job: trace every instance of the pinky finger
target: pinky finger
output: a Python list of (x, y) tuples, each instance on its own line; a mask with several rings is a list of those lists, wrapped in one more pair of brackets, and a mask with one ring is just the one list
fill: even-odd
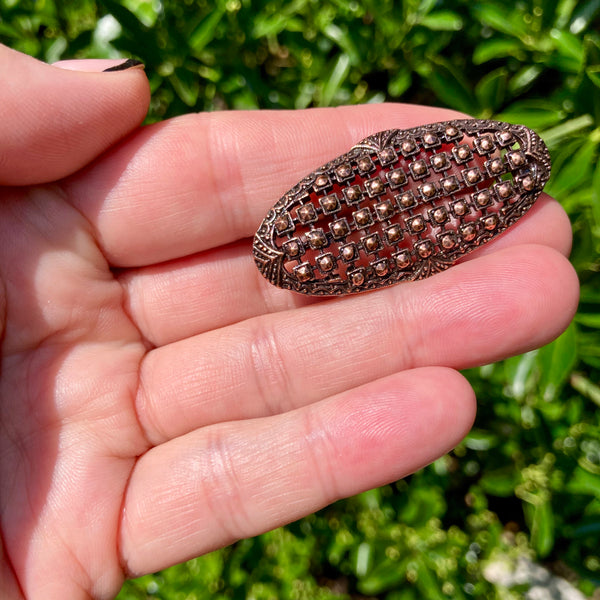
[(244, 421), (230, 422), (199, 429), (152, 449), (139, 459), (130, 481), (124, 505), (120, 537), (121, 560), (128, 576), (152, 572), (223, 546), (241, 538), (256, 535), (309, 514), (336, 500), (401, 478), (428, 464), (455, 446), (469, 430), (475, 414), (474, 394), (465, 379), (455, 370), (438, 367), (411, 370), (378, 380), (315, 404), (281, 415)]

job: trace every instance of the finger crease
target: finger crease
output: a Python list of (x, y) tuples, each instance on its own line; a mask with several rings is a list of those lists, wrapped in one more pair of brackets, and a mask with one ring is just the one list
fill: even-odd
[(270, 415), (285, 412), (291, 404), (292, 392), (290, 380), (278, 337), (271, 325), (265, 322), (262, 318), (251, 334), (251, 339), (249, 351), (251, 367), (254, 377), (254, 384), (262, 403)]
[(224, 441), (224, 436), (219, 432), (210, 433), (207, 446), (209, 450), (208, 465), (209, 471), (205, 477), (201, 477), (201, 484), (206, 504), (215, 521), (228, 540), (232, 541), (252, 535), (247, 525), (252, 522), (245, 509), (243, 486), (236, 469), (227, 445)]
[(333, 464), (331, 458), (337, 455), (337, 444), (331, 437), (329, 427), (321, 421), (317, 410), (306, 410), (302, 422), (303, 434), (302, 438), (305, 442), (307, 470), (315, 476), (322, 494), (323, 503), (329, 504), (339, 498), (338, 486), (335, 477), (337, 470)]

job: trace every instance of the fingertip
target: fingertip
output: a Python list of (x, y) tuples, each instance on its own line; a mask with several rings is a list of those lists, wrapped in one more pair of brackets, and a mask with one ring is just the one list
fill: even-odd
[(136, 68), (115, 75), (49, 65), (4, 47), (0, 47), (0, 79), (11, 83), (0, 88), (0, 104), (10, 117), (0, 121), (0, 184), (11, 185), (37, 184), (59, 179), (81, 168), (140, 124), (144, 118), (149, 104), (149, 85), (145, 76)]
[(443, 316), (445, 337), (470, 340), (468, 344), (460, 344), (449, 353), (447, 344), (424, 346), (413, 351), (418, 362), (429, 360), (433, 362), (440, 360), (456, 368), (465, 368), (523, 353), (551, 342), (567, 328), (577, 309), (579, 294), (579, 284), (576, 272), (566, 257), (555, 248), (540, 243), (510, 246), (459, 265), (421, 284), (427, 288), (429, 314)]
[(343, 416), (336, 421), (332, 414), (331, 423), (334, 429), (326, 434), (338, 449), (339, 462), (332, 465), (331, 471), (337, 474), (337, 497), (344, 497), (403, 477), (427, 465), (455, 447), (469, 431), (475, 419), (476, 407), (475, 395), (468, 381), (458, 371), (443, 367), (423, 367), (395, 374), (364, 386), (344, 395), (343, 406), (331, 405), (336, 413)]
[(531, 269), (537, 268), (537, 283), (540, 289), (535, 292), (535, 297), (539, 299), (541, 314), (551, 314), (555, 317), (548, 324), (549, 339), (543, 342), (546, 343), (557, 337), (567, 328), (575, 315), (579, 304), (580, 284), (577, 273), (568, 258), (561, 252), (555, 248), (543, 245), (532, 244), (525, 247), (525, 252), (535, 256)]

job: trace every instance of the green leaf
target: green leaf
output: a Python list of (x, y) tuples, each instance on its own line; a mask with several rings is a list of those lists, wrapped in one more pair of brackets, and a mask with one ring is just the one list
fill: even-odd
[(561, 108), (554, 103), (541, 100), (525, 100), (516, 102), (495, 116), (500, 120), (516, 124), (523, 124), (535, 130), (542, 130), (555, 125), (563, 119), (563, 114)]
[(433, 90), (439, 99), (447, 106), (468, 114), (476, 114), (479, 108), (476, 103), (474, 95), (467, 84), (453, 66), (440, 57), (437, 57), (431, 64), (432, 70), (427, 79), (427, 83)]
[[(571, 386), (581, 394), (586, 397), (600, 407), (600, 387), (592, 382), (587, 378), (579, 374), (574, 373), (570, 380)], [(599, 348), (597, 344), (595, 348)]]
[(559, 172), (554, 174), (549, 190), (554, 195), (560, 200), (563, 195), (576, 189), (580, 186), (591, 180), (593, 166), (595, 165), (595, 158), (597, 154), (598, 142), (590, 138), (586, 140), (584, 137), (584, 142), (568, 161), (563, 164)]
[(191, 34), (189, 38), (189, 46), (193, 51), (196, 56), (211, 42), (214, 37), (216, 27), (219, 22), (225, 13), (225, 10), (221, 8), (217, 8), (210, 13), (204, 20), (202, 20)]
[(418, 575), (416, 583), (417, 588), (419, 589), (423, 598), (427, 598), (429, 600), (448, 600), (447, 596), (442, 592), (441, 583), (436, 576), (423, 559), (419, 556), (415, 560)]
[(580, 466), (576, 466), (566, 485), (566, 491), (571, 494), (576, 494), (591, 495), (600, 500), (600, 477), (584, 469)]
[(505, 67), (500, 67), (484, 76), (478, 83), (475, 88), (475, 92), (481, 108), (494, 113), (502, 104), (505, 98), (508, 78), (508, 69)]
[(256, 39), (263, 37), (276, 35), (287, 29), (295, 14), (302, 10), (308, 0), (295, 0), (286, 4), (273, 14), (266, 14), (263, 12), (255, 13), (253, 19), (252, 36)]
[(135, 14), (130, 11), (114, 0), (99, 0), (99, 3), (105, 7), (107, 11), (111, 13), (120, 24), (125, 31), (129, 34), (135, 36), (139, 35), (141, 31), (145, 31), (146, 29)]
[(4, 22), (0, 18), (0, 35), (4, 36), (8, 38), (17, 39), (20, 37), (20, 32), (16, 28), (9, 24)]
[(534, 504), (525, 504), (526, 508), (525, 512), (528, 516), (529, 526), (531, 533), (531, 543), (533, 548), (541, 558), (545, 557), (551, 552), (554, 545), (555, 525), (554, 515), (550, 499)]
[(364, 577), (367, 573), (369, 571), (373, 556), (373, 549), (372, 545), (364, 542), (358, 546), (354, 562), (354, 572), (358, 578)]
[(404, 567), (396, 561), (385, 558), (376, 564), (372, 571), (358, 582), (358, 589), (364, 594), (372, 595), (379, 594), (399, 584), (404, 581), (406, 576)]
[(518, 400), (523, 400), (534, 384), (534, 372), (536, 361), (537, 349), (524, 354), (510, 358), (505, 361), (506, 374), (509, 385), (508, 389), (510, 394)]
[(595, 167), (592, 179), (591, 210), (594, 221), (594, 230), (598, 235), (600, 232), (600, 162)]
[(529, 65), (519, 70), (511, 79), (509, 83), (509, 89), (512, 95), (516, 96), (522, 93), (527, 89), (532, 86), (536, 79), (540, 76), (543, 71), (543, 67), (539, 65)]
[(561, 29), (568, 23), (570, 19), (574, 9), (577, 4), (577, 0), (560, 0), (557, 2), (555, 14), (556, 16), (555, 23), (555, 27)]
[(575, 317), (575, 322), (581, 325), (588, 327), (600, 329), (600, 313), (594, 313), (590, 314), (586, 313), (578, 312)]
[(121, 4), (123, 5), (135, 15), (145, 26), (150, 27), (154, 25), (158, 17), (158, 13), (157, 8), (151, 0), (121, 0)]
[(388, 85), (388, 93), (393, 97), (398, 97), (402, 95), (406, 90), (408, 90), (412, 82), (412, 75), (410, 70), (406, 68), (399, 70), (397, 74), (391, 79)]
[[(547, 145), (551, 148), (559, 145), (567, 138), (589, 127), (595, 123), (591, 115), (582, 115), (580, 116), (566, 121), (552, 128), (541, 132), (541, 135)], [(560, 121), (561, 116), (560, 112), (556, 110), (553, 115)], [(540, 127), (543, 129), (546, 127)]]
[(585, 2), (579, 2), (576, 10), (574, 11), (570, 26), (570, 30), (573, 34), (577, 34), (587, 29), (590, 24), (600, 10), (600, 0), (588, 0)]
[(349, 74), (351, 63), (350, 57), (346, 54), (341, 54), (335, 63), (323, 89), (322, 95), (319, 102), (319, 106), (329, 106), (333, 103), (334, 98)]
[(193, 107), (197, 101), (200, 87), (199, 84), (199, 77), (191, 72), (179, 69), (167, 78), (175, 90), (180, 99), (188, 106)]
[(493, 433), (480, 429), (473, 428), (469, 433), (464, 440), (466, 447), (472, 450), (481, 451), (486, 451), (496, 446), (499, 441), (498, 437)]
[[(435, 6), (438, 2), (438, 0), (420, 0), (417, 9), (417, 13), (420, 15), (425, 15), (429, 13)], [(404, 3), (407, 5), (414, 4), (416, 3), (409, 0), (410, 1)]]
[(343, 30), (337, 25), (333, 23), (329, 23), (324, 29), (323, 33), (330, 39), (335, 42), (344, 53), (348, 55), (352, 64), (357, 66), (361, 61), (361, 57), (352, 39), (347, 30)]
[(491, 38), (480, 43), (476, 46), (473, 55), (473, 62), (478, 65), (491, 60), (511, 56), (518, 57), (523, 54), (524, 47), (521, 41), (517, 39), (513, 39)]
[(529, 33), (520, 13), (515, 9), (514, 5), (508, 5), (502, 8), (498, 5), (490, 3), (476, 5), (472, 11), (476, 14), (482, 22), (495, 29), (510, 36), (517, 38), (523, 38)]
[(510, 497), (514, 495), (515, 488), (518, 483), (518, 478), (517, 471), (511, 466), (500, 469), (485, 472), (479, 481), (479, 483), (485, 492), (492, 495), (500, 497)]
[(595, 86), (600, 87), (600, 65), (594, 65), (586, 68), (585, 72), (589, 78)]
[(457, 13), (450, 11), (436, 11), (425, 16), (420, 19), (420, 25), (434, 31), (458, 31), (462, 29), (463, 25), (463, 20)]
[(577, 361), (576, 329), (574, 324), (571, 324), (564, 333), (553, 342), (540, 349), (537, 355), (537, 361), (540, 372), (540, 380), (539, 384), (543, 399), (546, 401), (552, 401), (557, 399), (563, 387), (568, 380), (571, 372)]
[(553, 41), (556, 48), (561, 56), (566, 59), (563, 65), (573, 72), (578, 72), (583, 67), (585, 56), (584, 46), (581, 40), (570, 32), (554, 29), (550, 32), (550, 36)]

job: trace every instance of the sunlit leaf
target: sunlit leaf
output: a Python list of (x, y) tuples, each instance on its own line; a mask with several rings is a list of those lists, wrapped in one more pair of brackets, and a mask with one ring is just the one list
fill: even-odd
[(596, 157), (598, 152), (598, 146), (599, 142), (590, 138), (584, 141), (584, 143), (579, 147), (570, 160), (563, 164), (559, 172), (555, 173), (549, 190), (559, 198), (564, 194), (575, 189), (586, 181), (591, 179)]
[[(579, 132), (581, 132), (587, 129), (594, 124), (594, 119), (588, 114), (564, 121), (555, 127), (541, 131), (541, 135), (547, 145), (551, 148), (560, 144), (567, 138), (568, 138)], [(558, 121), (561, 115), (559, 111), (554, 114)]]
[(178, 70), (169, 77), (169, 80), (173, 86), (182, 101), (189, 106), (194, 106), (196, 102), (200, 88), (199, 83), (199, 77), (196, 75), (182, 70)]
[(515, 487), (518, 482), (518, 476), (514, 468), (510, 467), (505, 467), (500, 469), (485, 472), (479, 481), (479, 485), (489, 494), (500, 497), (508, 497), (513, 495)]
[(567, 31), (555, 30), (551, 31), (550, 35), (554, 42), (557, 49), (562, 56), (573, 61), (572, 71), (579, 71), (583, 65), (585, 55), (583, 42), (578, 37)]
[(421, 18), (420, 23), (423, 26), (434, 31), (459, 31), (463, 26), (463, 20), (457, 13), (450, 11), (435, 11)]
[(324, 29), (325, 35), (335, 42), (340, 48), (349, 58), (351, 63), (355, 65), (360, 63), (361, 59), (360, 55), (349, 33), (334, 23), (329, 23)]
[(342, 85), (349, 73), (351, 64), (351, 61), (349, 56), (345, 54), (341, 54), (335, 63), (331, 72), (324, 86), (322, 95), (319, 104), (321, 106), (329, 106), (331, 105), (336, 94)]
[(512, 56), (518, 56), (522, 53), (524, 48), (522, 42), (518, 39), (491, 38), (483, 41), (476, 46), (473, 55), (473, 60), (474, 64), (481, 64), (494, 59), (499, 59)]
[(490, 3), (483, 3), (474, 5), (474, 11), (481, 21), (501, 32), (516, 38), (524, 38), (528, 33), (526, 25), (518, 11), (515, 9), (514, 5), (502, 5)]
[(464, 441), (466, 447), (472, 449), (472, 450), (485, 451), (489, 450), (498, 444), (499, 440), (496, 434), (487, 431), (474, 428), (469, 432)]
[(533, 85), (536, 79), (540, 76), (543, 71), (543, 67), (540, 65), (529, 65), (519, 70), (510, 80), (508, 86), (512, 95), (516, 95), (521, 93)]
[(574, 494), (585, 494), (594, 496), (600, 500), (600, 477), (589, 472), (579, 466), (577, 466), (570, 477), (566, 487), (568, 492)]
[(210, 13), (196, 28), (189, 37), (189, 46), (197, 56), (213, 38), (216, 26), (223, 16), (225, 12), (223, 9), (217, 8)]
[(540, 369), (540, 380), (539, 384), (542, 396), (545, 401), (551, 401), (557, 398), (568, 379), (571, 372), (577, 361), (576, 328), (572, 323), (567, 330), (553, 342), (540, 349), (537, 355), (538, 368)]
[(477, 84), (475, 88), (475, 93), (482, 109), (488, 110), (490, 114), (497, 110), (502, 104), (506, 95), (508, 76), (508, 71), (505, 67), (501, 67), (485, 75)]
[(594, 18), (595, 18), (600, 11), (600, 0), (587, 0), (583, 2), (578, 2), (578, 7), (574, 10), (570, 26), (570, 30), (574, 35), (585, 31)]
[(528, 518), (528, 522), (531, 533), (531, 540), (532, 546), (538, 555), (542, 558), (548, 555), (551, 551), (554, 545), (554, 534), (555, 520), (551, 502), (548, 498), (548, 500), (533, 504), (525, 504), (525, 513)]
[(389, 559), (384, 559), (377, 564), (365, 577), (361, 578), (358, 587), (363, 594), (374, 595), (390, 589), (405, 581), (406, 575), (405, 569), (403, 565)]

